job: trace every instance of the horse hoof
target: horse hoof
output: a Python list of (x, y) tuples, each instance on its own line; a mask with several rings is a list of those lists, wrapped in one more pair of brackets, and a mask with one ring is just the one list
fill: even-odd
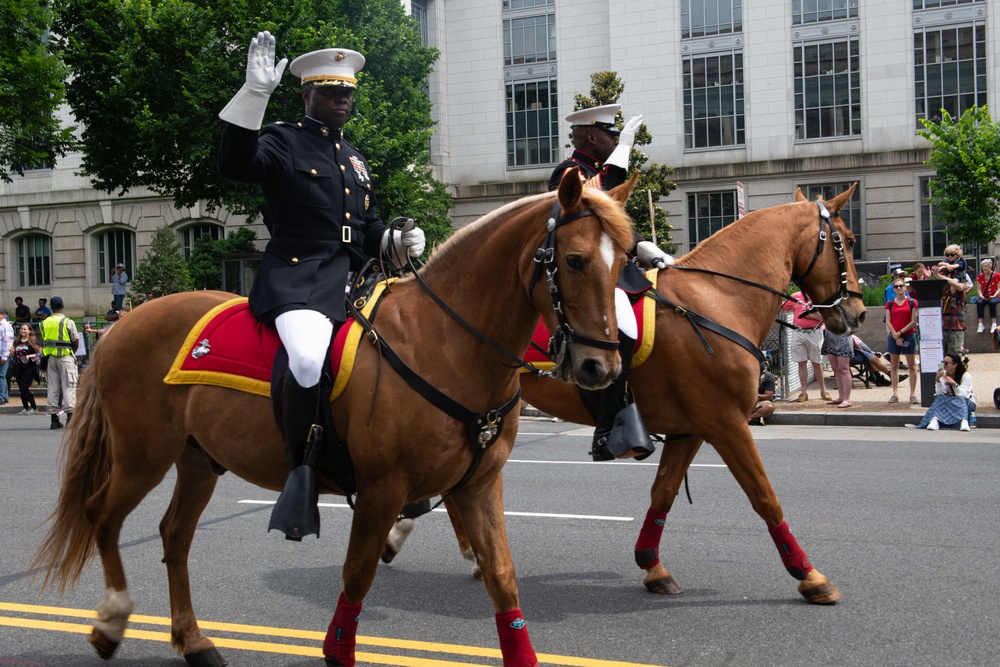
[(644, 580), (644, 586), (652, 593), (662, 595), (678, 595), (683, 594), (684, 590), (661, 564), (658, 564), (651, 569)]
[(89, 640), (94, 647), (99, 657), (105, 660), (109, 660), (113, 655), (120, 643), (109, 639), (105, 634), (93, 627)]
[(184, 659), (190, 667), (224, 667), (228, 664), (218, 651), (214, 647), (200, 651), (191, 653), (184, 655)]
[(392, 549), (387, 545), (386, 544), (381, 555), (381, 561), (386, 564), (390, 564), (398, 553), (398, 552)]
[(826, 578), (815, 570), (812, 570), (802, 582), (798, 588), (799, 593), (808, 601), (815, 604), (835, 604), (841, 597), (840, 591), (833, 586)]

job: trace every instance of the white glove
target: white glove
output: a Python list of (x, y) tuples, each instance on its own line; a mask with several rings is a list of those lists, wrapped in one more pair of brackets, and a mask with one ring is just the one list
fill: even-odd
[(675, 263), (673, 257), (664, 252), (657, 246), (653, 243), (648, 241), (642, 241), (637, 244), (636, 256), (640, 264), (645, 268), (654, 268), (663, 269)]
[(388, 230), (384, 233), (382, 241), (382, 249), (389, 257), (395, 267), (401, 269), (407, 265), (406, 256), (419, 257), (425, 249), (425, 236), (423, 230), (414, 226), (413, 220), (408, 220), (401, 230)]
[(237, 126), (252, 130), (260, 129), (270, 95), (279, 84), (287, 62), (286, 57), (275, 65), (275, 39), (267, 30), (253, 38), (248, 50), (246, 81), (244, 85), (220, 113), (219, 117), (223, 120)]
[(605, 162), (605, 164), (611, 164), (626, 169), (628, 168), (630, 152), (634, 144), (636, 134), (643, 122), (643, 115), (638, 115), (631, 118), (625, 125), (618, 138), (618, 144), (612, 153)]

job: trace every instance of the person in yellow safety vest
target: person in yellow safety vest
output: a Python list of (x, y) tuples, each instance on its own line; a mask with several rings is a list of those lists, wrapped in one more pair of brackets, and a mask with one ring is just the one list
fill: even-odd
[(66, 424), (70, 421), (75, 405), (76, 389), (78, 381), (78, 374), (74, 355), (79, 339), (74, 321), (62, 314), (64, 301), (58, 296), (54, 296), (49, 303), (53, 314), (39, 324), (42, 341), (42, 352), (46, 359), (47, 411), (51, 419), (50, 429), (59, 429), (63, 428), (58, 415), (60, 408), (66, 413)]

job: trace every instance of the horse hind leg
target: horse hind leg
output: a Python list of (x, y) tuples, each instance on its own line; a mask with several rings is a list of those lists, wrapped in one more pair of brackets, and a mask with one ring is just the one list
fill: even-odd
[(211, 468), (205, 454), (189, 444), (176, 464), (177, 478), (169, 507), (160, 523), (159, 529), (164, 549), (164, 560), (168, 575), (171, 615), (171, 644), (191, 667), (223, 667), (226, 663), (215, 647), (212, 641), (203, 635), (198, 625), (191, 600), (188, 558), (198, 520), (213, 494), (218, 477)]

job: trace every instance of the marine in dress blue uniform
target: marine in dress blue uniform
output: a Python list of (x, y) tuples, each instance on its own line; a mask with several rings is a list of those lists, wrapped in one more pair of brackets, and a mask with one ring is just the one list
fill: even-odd
[(366, 257), (385, 252), (398, 267), (408, 255), (419, 256), (424, 250), (424, 234), (419, 228), (390, 232), (378, 217), (371, 171), (363, 155), (343, 138), (342, 129), (351, 113), (358, 72), (364, 65), (364, 56), (349, 49), (330, 48), (305, 54), (292, 61), (290, 71), (301, 79), (305, 116), (297, 123), (274, 123), (260, 130), (269, 97), (279, 83), (288, 59), (275, 63), (275, 39), (266, 30), (250, 41), (246, 83), (219, 115), (226, 122), (217, 163), (221, 175), (260, 185), (266, 200), (269, 239), (249, 297), (250, 309), (259, 320), (275, 327), (288, 355), (288, 369), (274, 393), (275, 410), (293, 469), (272, 514), (269, 528), (277, 528), (293, 540), (320, 531), (314, 471), (302, 462), (309, 460), (309, 450), (322, 440), (320, 378), (335, 325), (346, 320), (345, 290), (350, 270), (360, 268)]

